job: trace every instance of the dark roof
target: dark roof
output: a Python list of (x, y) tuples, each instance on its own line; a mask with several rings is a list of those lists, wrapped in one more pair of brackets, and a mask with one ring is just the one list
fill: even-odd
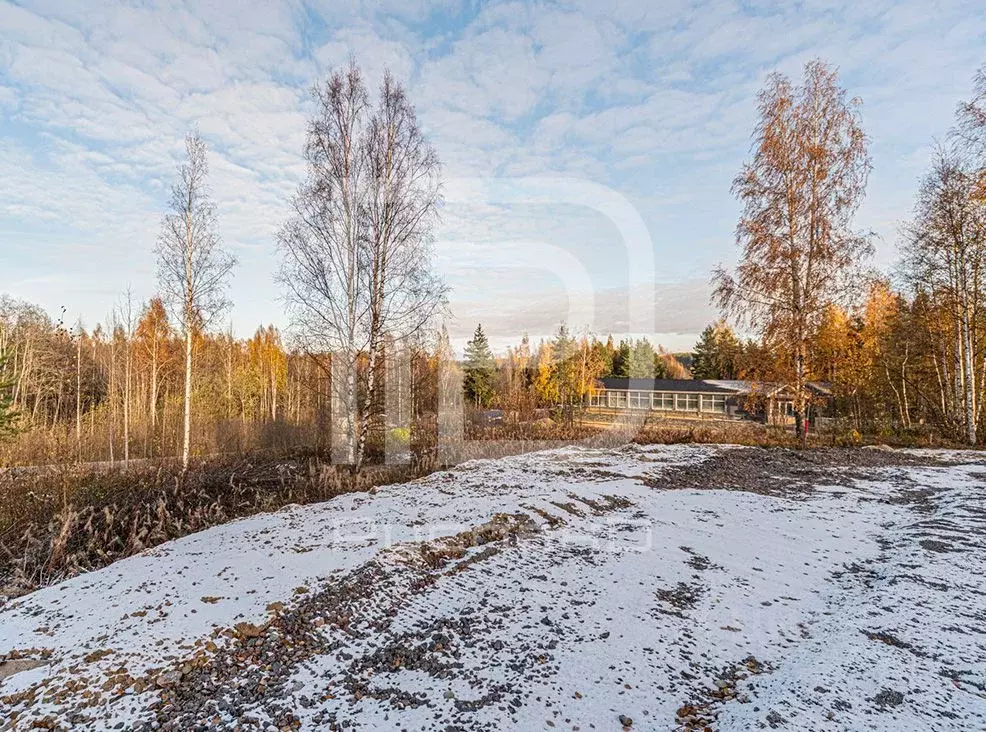
[(615, 390), (653, 391), (666, 392), (684, 392), (707, 393), (735, 394), (738, 390), (701, 380), (685, 379), (659, 379), (637, 378), (607, 377), (600, 380), (604, 388)]

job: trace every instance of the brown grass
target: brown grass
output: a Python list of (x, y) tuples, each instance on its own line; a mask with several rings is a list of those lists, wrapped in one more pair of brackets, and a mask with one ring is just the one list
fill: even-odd
[[(343, 466), (333, 466), (316, 453), (264, 451), (247, 456), (196, 461), (185, 473), (175, 460), (134, 461), (129, 469), (117, 464), (17, 468), (0, 472), (0, 596), (15, 596), (103, 566), (162, 543), (240, 517), (276, 510), (285, 505), (319, 502), (347, 492), (365, 491), (375, 486), (406, 481), (445, 467), (435, 445), (434, 432), (418, 430), (409, 465), (370, 465), (358, 474)], [(584, 428), (542, 427), (510, 431), (473, 429), (459, 451), (458, 460), (501, 457), (568, 443), (592, 433)], [(372, 458), (382, 459), (381, 440), (369, 451)]]
[(83, 471), (67, 468), (11, 472), (0, 476), (0, 595), (17, 595), (108, 564), (164, 542), (243, 516), (277, 509), (288, 504), (322, 501), (345, 492), (368, 490), (372, 486), (409, 478), (411, 466), (374, 466), (358, 474), (311, 459), (298, 458), (250, 460), (243, 458), (197, 463), (185, 474), (174, 463), (128, 470), (120, 468)]
[[(128, 469), (114, 466), (24, 468), (0, 472), (0, 598), (17, 595), (108, 564), (164, 542), (241, 517), (274, 510), (289, 504), (305, 504), (327, 500), (340, 494), (413, 479), (446, 467), (436, 445), (434, 428), (424, 423), (416, 426), (409, 465), (371, 465), (356, 475), (347, 467), (329, 465), (320, 455), (310, 452), (268, 452), (196, 462), (185, 474), (173, 460), (143, 461)], [(456, 453), (456, 462), (485, 458), (496, 458), (576, 443), (605, 447), (633, 441), (640, 444), (709, 443), (796, 447), (793, 433), (780, 428), (742, 422), (661, 422), (602, 431), (597, 427), (543, 422), (521, 425), (484, 427), (469, 425)], [(813, 435), (811, 445), (859, 444), (858, 436)], [(379, 438), (370, 453), (379, 462), (383, 455)]]

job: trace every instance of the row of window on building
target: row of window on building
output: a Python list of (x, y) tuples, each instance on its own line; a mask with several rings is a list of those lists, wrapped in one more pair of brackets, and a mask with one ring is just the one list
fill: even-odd
[(726, 397), (722, 395), (664, 392), (602, 390), (589, 396), (589, 405), (593, 407), (668, 411), (693, 412), (726, 413)]

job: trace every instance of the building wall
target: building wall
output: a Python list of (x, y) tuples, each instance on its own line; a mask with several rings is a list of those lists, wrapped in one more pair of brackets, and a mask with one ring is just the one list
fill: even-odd
[(694, 392), (666, 392), (631, 390), (615, 390), (603, 389), (590, 396), (588, 402), (589, 409), (629, 409), (679, 414), (704, 414), (725, 416), (729, 414), (729, 395)]
[(627, 410), (637, 410), (677, 418), (725, 419), (754, 421), (780, 425), (794, 424), (793, 413), (790, 408), (790, 400), (785, 398), (766, 398), (755, 407), (750, 407), (748, 395), (701, 392), (676, 391), (670, 392), (635, 390), (601, 389), (587, 399), (587, 405), (590, 411), (611, 413)]

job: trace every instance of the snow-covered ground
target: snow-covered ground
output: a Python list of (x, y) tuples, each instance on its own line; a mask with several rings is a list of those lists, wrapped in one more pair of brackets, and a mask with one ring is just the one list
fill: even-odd
[(463, 465), (418, 481), (230, 523), (174, 542), (12, 602), (0, 618), (0, 729), (222, 729), (665, 730), (690, 729), (895, 730), (986, 730), (986, 511), (983, 454), (886, 453), (853, 467), (771, 451), (702, 446), (632, 446), (609, 450), (569, 448)]

